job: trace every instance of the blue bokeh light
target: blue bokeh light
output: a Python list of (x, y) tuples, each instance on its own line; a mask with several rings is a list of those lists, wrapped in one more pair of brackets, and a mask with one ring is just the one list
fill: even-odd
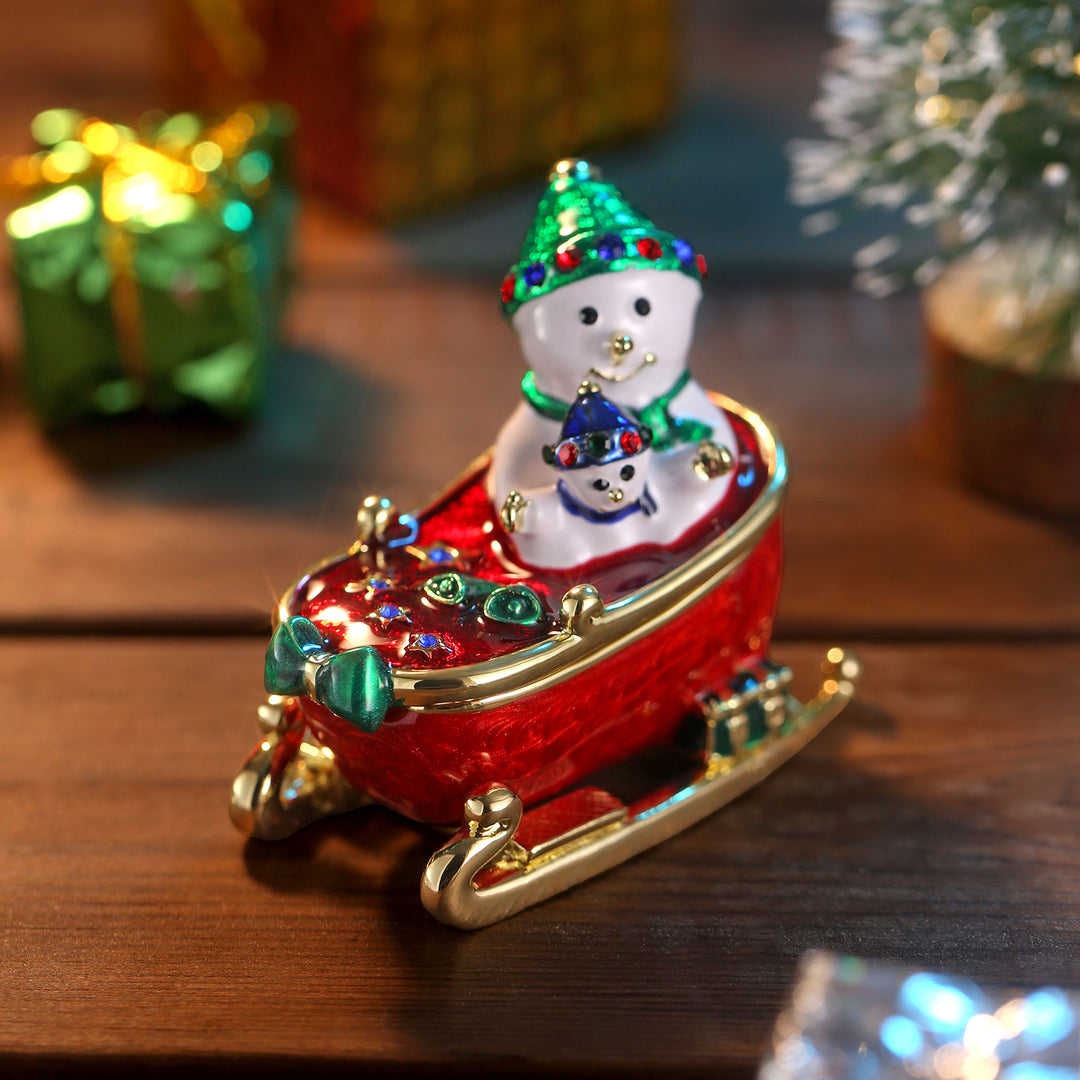
[(227, 203), (222, 212), (222, 218), (225, 225), (232, 231), (241, 232), (245, 230), (251, 225), (253, 218), (253, 212), (247, 204), (240, 201), (232, 200)]
[(915, 1057), (923, 1047), (922, 1031), (914, 1021), (909, 1018), (897, 1015), (892, 1015), (882, 1022), (880, 1029), (881, 1042), (889, 1052), (901, 1059)]
[(976, 1004), (968, 994), (942, 977), (923, 972), (911, 976), (905, 981), (901, 990), (900, 999), (904, 1006), (932, 1032), (937, 1036), (952, 1039), (960, 1036), (971, 1018), (978, 1010)]
[(1042, 1063), (1029, 1061), (1017, 1063), (1005, 1069), (999, 1076), (999, 1080), (1076, 1080), (1077, 1070), (1073, 1067), (1047, 1065)]
[(1055, 989), (1044, 989), (1031, 994), (1024, 999), (1024, 1020), (1023, 1041), (1028, 1048), (1037, 1051), (1058, 1042), (1071, 1032), (1075, 1023), (1072, 1009), (1068, 999), (1062, 991)]

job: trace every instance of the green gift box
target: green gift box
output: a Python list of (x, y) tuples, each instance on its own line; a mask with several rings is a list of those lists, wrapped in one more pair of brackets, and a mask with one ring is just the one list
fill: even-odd
[(279, 317), (286, 295), (295, 198), (287, 176), (285, 150), (292, 117), (286, 109), (250, 105), (210, 127), (191, 114), (145, 119), (139, 132), (60, 109), (38, 115), (32, 128), (42, 151), (11, 166), (8, 178), (22, 191), (21, 205), (6, 219), (22, 311), (25, 383), (31, 403), (49, 429), (92, 415), (111, 415), (142, 409), (164, 414), (193, 406), (235, 420), (247, 417), (259, 399), (266, 364), (276, 345)]

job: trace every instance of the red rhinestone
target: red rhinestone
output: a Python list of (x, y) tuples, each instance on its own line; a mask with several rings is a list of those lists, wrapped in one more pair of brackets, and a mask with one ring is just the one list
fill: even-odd
[(636, 243), (637, 252), (642, 256), (651, 260), (659, 259), (662, 255), (662, 247), (659, 241), (651, 236), (639, 239)]
[(705, 258), (701, 253), (696, 253), (695, 259), (698, 270), (702, 278), (706, 277), (708, 273), (707, 264)]
[(641, 450), (642, 444), (642, 440), (637, 431), (631, 429), (624, 432), (620, 438), (620, 446), (623, 452), (628, 455), (635, 455)]
[(571, 467), (578, 461), (578, 449), (574, 443), (568, 441), (560, 444), (556, 452), (556, 456), (560, 465), (567, 468)]
[(558, 251), (555, 256), (555, 262), (557, 267), (560, 271), (567, 272), (577, 268), (581, 264), (582, 258), (582, 253), (577, 247), (570, 247)]
[(503, 281), (501, 287), (501, 299), (504, 304), (509, 304), (514, 298), (516, 283), (516, 279), (514, 275), (510, 273)]

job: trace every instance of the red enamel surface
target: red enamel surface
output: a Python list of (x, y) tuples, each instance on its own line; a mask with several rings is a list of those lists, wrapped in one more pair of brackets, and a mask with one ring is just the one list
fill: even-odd
[(506, 784), (530, 804), (551, 795), (595, 771), (647, 747), (670, 739), (698, 695), (725, 686), (737, 669), (762, 659), (768, 645), (782, 569), (780, 520), (775, 521), (748, 559), (720, 586), (664, 627), (564, 683), (497, 708), (475, 713), (419, 713), (398, 708), (390, 711), (376, 733), (366, 734), (307, 699), (301, 701), (307, 719), (319, 738), (332, 748), (348, 781), (379, 801), (415, 819), (439, 823), (458, 823), (465, 798), (486, 781)]
[[(300, 701), (305, 717), (319, 738), (334, 750), (345, 777), (375, 799), (417, 820), (457, 824), (465, 798), (486, 781), (509, 784), (528, 804), (549, 797), (600, 768), (670, 738), (697, 696), (724, 687), (738, 669), (760, 660), (768, 646), (781, 576), (781, 530), (777, 519), (743, 563), (715, 589), (657, 631), (559, 685), (488, 711), (421, 714), (401, 708), (391, 709), (377, 732), (365, 734), (305, 697)], [(369, 571), (358, 556), (346, 556), (296, 586), (289, 609), (314, 621), (335, 648), (374, 644), (393, 667), (440, 668), (487, 660), (544, 639), (552, 631), (561, 596), (573, 585), (591, 582), (608, 604), (636, 590), (694, 554), (745, 513), (765, 485), (765, 469), (751, 429), (740, 417), (728, 414), (739, 442), (738, 474), (728, 493), (712, 514), (669, 547), (646, 546), (568, 571), (525, 570), (508, 559), (511, 546), (484, 491), (485, 469), (475, 473), (422, 515), (415, 549), (444, 543), (461, 551), (455, 562), (433, 566), (403, 551), (383, 571), (388, 587), (374, 591), (365, 585)], [(487, 624), (479, 613), (431, 603), (419, 592), (427, 577), (452, 568), (502, 584), (526, 580), (545, 606), (545, 621), (531, 628)], [(414, 646), (421, 633), (437, 635), (441, 647), (418, 654)], [(402, 618), (379, 619), (378, 612), (388, 604), (401, 609)]]

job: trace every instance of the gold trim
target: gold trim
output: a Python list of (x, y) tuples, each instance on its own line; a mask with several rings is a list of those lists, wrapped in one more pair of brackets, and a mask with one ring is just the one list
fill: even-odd
[[(742, 417), (754, 430), (767, 471), (767, 483), (755, 501), (735, 525), (692, 558), (639, 590), (606, 607), (593, 586), (580, 583), (563, 598), (559, 628), (542, 642), (487, 661), (445, 669), (397, 669), (393, 675), (395, 697), (408, 709), (420, 712), (452, 711), (473, 712), (491, 709), (561, 683), (651, 633), (686, 610), (724, 580), (747, 558), (780, 510), (788, 479), (784, 449), (758, 414), (721, 395), (710, 394), (715, 404)], [(329, 557), (307, 571), (305, 577), (315, 574), (349, 553)], [(278, 605), (278, 619), (288, 618), (287, 599), (295, 590), (295, 584), (284, 594)], [(490, 459), (487, 454), (476, 461), (446, 492)]]
[(235, 826), (246, 835), (265, 840), (279, 840), (320, 819), (353, 810), (371, 801), (347, 782), (339, 770), (333, 752), (306, 733), (290, 756), (282, 757), (281, 742), (289, 733), (290, 722), (285, 714), (294, 700), (273, 695), (257, 712), (263, 737), (234, 779), (230, 799), (230, 816)]
[[(854, 654), (834, 647), (828, 651), (823, 667), (825, 679), (817, 696), (804, 706), (787, 697), (788, 719), (783, 729), (768, 736), (753, 749), (727, 757), (723, 768), (710, 759), (688, 785), (674, 793), (665, 790), (623, 817), (611, 810), (596, 822), (595, 830), (580, 826), (533, 858), (513, 840), (524, 813), (521, 800), (506, 787), (496, 787), (465, 802), (465, 827), (431, 857), (421, 880), (421, 899), (428, 912), (441, 921), (461, 929), (477, 929), (498, 922), (616, 866), (690, 826), (737, 798), (785, 763), (821, 731), (851, 699), (862, 668)], [(476, 885), (475, 876), (489, 866), (510, 871), (508, 876), (487, 887)], [(514, 858), (504, 859), (509, 848)]]

